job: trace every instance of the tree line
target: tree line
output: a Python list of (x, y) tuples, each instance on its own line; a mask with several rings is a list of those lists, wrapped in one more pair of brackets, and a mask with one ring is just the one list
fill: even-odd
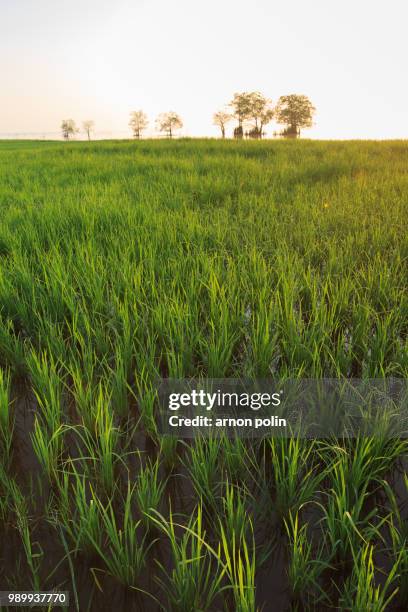
[[(169, 138), (173, 137), (175, 131), (183, 127), (183, 123), (181, 117), (176, 113), (171, 111), (166, 113), (161, 113), (156, 120), (156, 129), (161, 132), (164, 132)], [(148, 127), (149, 123), (147, 115), (141, 110), (131, 112), (131, 118), (129, 124), (133, 132), (134, 138), (141, 138), (144, 130)], [(61, 129), (64, 140), (68, 140), (73, 137), (81, 131), (77, 126), (73, 119), (64, 119), (61, 124)], [(91, 136), (94, 131), (95, 123), (91, 120), (87, 120), (82, 123), (82, 130), (90, 141)]]
[[(235, 119), (237, 123), (233, 130), (234, 138), (242, 139), (243, 137), (261, 139), (265, 134), (264, 129), (273, 119), (284, 128), (277, 135), (289, 138), (298, 138), (302, 129), (312, 126), (315, 108), (307, 96), (296, 94), (281, 96), (274, 107), (270, 99), (266, 97), (258, 91), (248, 92), (235, 93), (231, 102), (222, 110), (216, 112), (213, 116), (213, 124), (220, 128), (222, 138), (226, 138), (226, 127), (229, 122)], [(170, 111), (159, 115), (156, 120), (156, 129), (171, 139), (175, 132), (183, 127), (183, 122), (181, 118), (176, 112)], [(140, 139), (150, 123), (144, 110), (131, 111), (129, 125), (132, 130), (134, 138)], [(62, 120), (61, 128), (63, 137), (67, 141), (80, 131), (72, 119)], [(94, 130), (94, 121), (88, 120), (83, 122), (82, 129), (89, 141)]]
[[(80, 132), (80, 130), (73, 119), (67, 119), (62, 121), (61, 125), (61, 129), (64, 140), (68, 140), (76, 134)], [(95, 124), (93, 120), (87, 120), (82, 122), (82, 128), (83, 132), (87, 135), (88, 140), (91, 140), (91, 134), (93, 133)]]
[(311, 127), (313, 120), (313, 116), (316, 110), (307, 96), (296, 94), (281, 96), (274, 107), (272, 101), (258, 91), (250, 92), (235, 93), (232, 101), (228, 104), (226, 109), (216, 112), (213, 116), (213, 123), (220, 128), (222, 138), (226, 138), (226, 126), (233, 118), (238, 122), (233, 131), (234, 138), (241, 138), (245, 137), (259, 139), (265, 135), (264, 129), (273, 119), (279, 124), (284, 126), (279, 135), (294, 138), (300, 136), (301, 129)]

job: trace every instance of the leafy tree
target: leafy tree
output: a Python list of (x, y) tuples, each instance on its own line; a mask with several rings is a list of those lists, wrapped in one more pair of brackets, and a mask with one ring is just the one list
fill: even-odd
[(248, 117), (254, 121), (253, 129), (249, 132), (249, 136), (262, 139), (264, 126), (270, 123), (274, 115), (274, 110), (271, 104), (271, 100), (262, 95), (260, 92), (252, 92), (248, 94)]
[(62, 121), (61, 126), (62, 134), (64, 139), (68, 141), (70, 137), (77, 133), (79, 131), (77, 127), (76, 126), (75, 121), (71, 119), (67, 119)]
[(94, 128), (94, 121), (90, 120), (87, 120), (83, 122), (83, 130), (87, 136), (89, 142), (91, 139), (91, 133), (93, 132)]
[(280, 96), (275, 110), (277, 122), (286, 126), (281, 135), (289, 137), (295, 137), (300, 136), (300, 132), (301, 128), (307, 128), (312, 126), (313, 115), (316, 110), (307, 96), (303, 95), (291, 94), (292, 95)]
[(184, 126), (182, 120), (178, 114), (172, 111), (165, 113), (161, 113), (156, 120), (157, 127), (161, 132), (165, 132), (169, 138), (172, 138), (174, 129), (180, 129)]
[(222, 137), (223, 138), (225, 138), (225, 131), (226, 125), (231, 119), (232, 118), (230, 114), (224, 111), (219, 111), (213, 114), (213, 124), (219, 127), (221, 131)]
[(132, 129), (135, 138), (139, 139), (141, 136), (143, 130), (147, 128), (149, 122), (146, 114), (141, 110), (131, 112), (131, 118), (129, 122), (129, 125)]
[(261, 138), (263, 134), (263, 129), (266, 124), (270, 122), (274, 115), (274, 111), (271, 105), (271, 101), (258, 91), (250, 92), (235, 93), (230, 105), (233, 109), (233, 115), (238, 121), (238, 125), (234, 131), (234, 136), (242, 139), (243, 133), (243, 126), (245, 122), (254, 122), (251, 129), (247, 134), (251, 137), (257, 138)]
[(234, 137), (239, 138), (243, 138), (243, 126), (244, 122), (250, 118), (251, 112), (251, 94), (247, 92), (240, 93), (235, 93), (233, 98), (230, 104), (233, 110), (233, 115), (238, 121), (238, 126), (234, 130)]

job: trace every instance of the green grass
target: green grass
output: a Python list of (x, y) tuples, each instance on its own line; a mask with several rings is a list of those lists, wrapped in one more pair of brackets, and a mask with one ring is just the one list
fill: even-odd
[[(206, 440), (184, 443), (158, 434), (155, 383), (160, 377), (408, 377), (408, 235), (406, 230), (408, 183), (408, 144), (404, 142), (243, 142), (185, 139), (173, 141), (116, 141), (92, 143), (0, 142), (0, 539), (10, 538), (12, 554), (0, 547), (0, 588), (52, 588), (57, 584), (71, 590), (76, 609), (116, 608), (194, 610), (268, 610), (271, 599), (277, 609), (324, 605), (353, 610), (387, 610), (407, 603), (407, 488), (396, 485), (405, 478), (407, 444), (381, 436), (329, 442), (274, 439), (251, 443), (238, 440)], [(282, 575), (282, 597), (268, 590), (273, 575)]]
[(0, 455), (4, 467), (8, 467), (10, 459), (12, 444), (14, 424), (13, 419), (13, 409), (12, 409), (9, 395), (10, 393), (10, 378), (9, 374), (0, 369)]

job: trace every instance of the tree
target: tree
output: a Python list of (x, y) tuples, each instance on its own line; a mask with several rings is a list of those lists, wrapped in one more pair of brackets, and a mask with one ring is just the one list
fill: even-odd
[(307, 96), (303, 95), (291, 94), (292, 95), (281, 96), (275, 109), (277, 122), (287, 127), (282, 131), (282, 135), (295, 138), (300, 135), (301, 128), (307, 128), (312, 126), (313, 115), (316, 110)]
[(262, 138), (264, 126), (268, 124), (272, 120), (275, 111), (271, 105), (271, 100), (262, 95), (260, 92), (252, 92), (247, 94), (247, 100), (248, 110), (247, 112), (248, 118), (253, 120), (255, 124), (249, 133), (250, 137), (257, 138)]
[(233, 99), (230, 104), (233, 110), (233, 115), (238, 121), (238, 126), (234, 130), (234, 138), (243, 138), (243, 125), (245, 120), (249, 119), (251, 111), (251, 94), (246, 92), (241, 93), (235, 93)]
[(213, 114), (213, 124), (217, 126), (221, 129), (222, 138), (224, 139), (225, 137), (225, 129), (226, 125), (231, 119), (232, 118), (230, 114), (224, 111), (219, 111)]
[(182, 120), (178, 114), (172, 111), (165, 113), (161, 113), (156, 120), (157, 126), (160, 132), (165, 132), (169, 138), (172, 138), (174, 129), (180, 129), (184, 126)]
[(135, 138), (139, 139), (141, 136), (143, 130), (147, 128), (149, 122), (146, 114), (141, 110), (131, 112), (131, 118), (129, 122), (129, 125), (132, 129)]
[(62, 121), (61, 127), (63, 138), (68, 141), (71, 136), (72, 136), (79, 131), (77, 127), (76, 126), (75, 121), (71, 119), (67, 119)]
[(234, 136), (240, 138), (244, 136), (243, 127), (246, 122), (253, 121), (254, 123), (251, 128), (247, 133), (251, 138), (262, 138), (264, 126), (271, 121), (274, 115), (274, 111), (271, 105), (271, 101), (258, 91), (250, 92), (235, 93), (230, 105), (233, 109), (233, 115), (238, 119), (238, 125), (234, 131)]
[(91, 139), (91, 133), (93, 132), (94, 128), (94, 121), (90, 120), (85, 120), (83, 123), (83, 130), (87, 136), (89, 142)]

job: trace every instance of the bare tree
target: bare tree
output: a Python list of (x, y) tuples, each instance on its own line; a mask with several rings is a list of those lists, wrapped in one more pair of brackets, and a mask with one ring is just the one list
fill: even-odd
[(89, 142), (91, 139), (91, 134), (94, 130), (94, 125), (95, 125), (93, 120), (85, 120), (82, 125), (83, 126), (83, 130), (87, 136)]
[(61, 126), (62, 134), (64, 139), (68, 141), (70, 137), (75, 135), (79, 130), (76, 126), (75, 121), (71, 119), (67, 119), (62, 121)]
[(225, 137), (225, 131), (226, 125), (232, 118), (231, 114), (230, 114), (225, 111), (219, 111), (213, 114), (213, 124), (219, 127), (221, 131), (222, 138), (224, 139)]
[(140, 138), (143, 130), (147, 128), (149, 122), (146, 114), (141, 110), (131, 112), (131, 118), (129, 122), (129, 125), (132, 129), (134, 137), (138, 139)]
[(166, 133), (169, 138), (172, 138), (174, 129), (180, 129), (184, 126), (182, 120), (178, 114), (172, 111), (166, 113), (162, 113), (157, 117), (156, 122), (158, 130)]
[(276, 109), (276, 118), (277, 122), (286, 126), (282, 133), (283, 136), (295, 138), (299, 136), (301, 128), (307, 128), (312, 126), (315, 109), (308, 97), (304, 95), (292, 94), (291, 95), (281, 96), (278, 101)]

